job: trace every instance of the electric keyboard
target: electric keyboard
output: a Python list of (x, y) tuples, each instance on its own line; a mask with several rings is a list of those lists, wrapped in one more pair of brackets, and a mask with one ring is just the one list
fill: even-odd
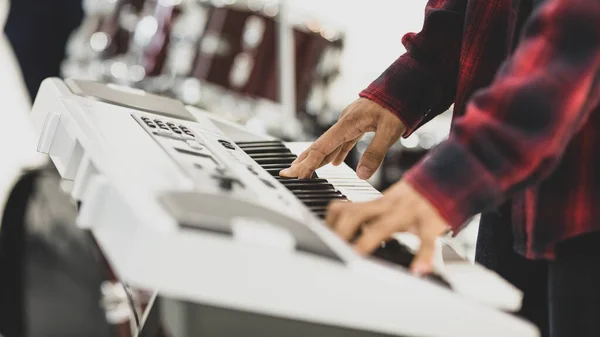
[[(380, 195), (367, 183), (357, 179), (350, 167), (325, 167), (318, 170), (313, 180), (284, 179), (278, 176), (278, 171), (289, 164), (306, 144), (284, 143), (270, 137), (249, 132), (242, 127), (176, 101), (133, 89), (85, 81), (49, 79), (42, 84), (32, 110), (32, 121), (39, 136), (38, 151), (48, 154), (64, 180), (71, 182), (71, 197), (82, 203), (76, 224), (90, 230), (119, 278), (134, 287), (155, 290), (162, 296), (211, 307), (307, 324), (351, 331), (357, 336), (539, 336), (534, 326), (497, 309), (518, 310), (521, 294), (495, 277), (483, 278), (498, 301), (495, 308), (468, 297), (465, 285), (453, 282), (450, 274), (443, 274), (437, 279), (420, 279), (410, 274), (404, 267), (375, 258), (360, 256), (321, 221), (330, 200), (363, 201)], [(402, 252), (403, 246), (396, 243), (391, 247)]]

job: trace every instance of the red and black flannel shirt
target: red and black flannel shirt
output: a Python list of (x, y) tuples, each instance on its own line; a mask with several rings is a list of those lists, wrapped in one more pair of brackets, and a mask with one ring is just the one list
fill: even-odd
[(404, 35), (403, 43), (408, 50), (360, 95), (377, 102), (395, 113), (408, 127), (405, 138), (424, 123), (454, 105), (453, 125), (449, 137), (405, 175), (404, 179), (430, 201), (457, 233), (469, 217), (481, 212), (493, 210), (504, 202), (512, 203), (512, 220), (516, 249), (528, 258), (554, 258), (554, 245), (563, 239), (600, 229), (600, 0), (547, 0), (533, 8), (534, 0), (430, 0), (427, 5), (424, 25), (421, 33)]

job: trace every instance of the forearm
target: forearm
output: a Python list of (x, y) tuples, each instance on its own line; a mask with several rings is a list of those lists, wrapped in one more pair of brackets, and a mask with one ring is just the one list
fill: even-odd
[(406, 136), (413, 132), (426, 116), (436, 115), (448, 109), (455, 99), (455, 94), (466, 5), (466, 0), (436, 1), (432, 0), (427, 3), (425, 14), (425, 19), (422, 31), (416, 34), (412, 33), (405, 35), (402, 42), (408, 51), (401, 56), (376, 80), (359, 95), (374, 101), (393, 112), (402, 120), (407, 127)]
[(428, 198), (456, 230), (470, 216), (498, 205), (515, 191), (536, 183), (551, 173), (572, 137), (583, 124), (600, 99), (599, 85), (600, 53), (600, 3), (583, 0), (549, 0), (534, 15), (526, 27), (523, 39), (514, 55), (501, 69), (490, 87), (478, 93), (469, 103), (465, 116), (457, 120), (448, 140), (406, 175), (407, 181)]

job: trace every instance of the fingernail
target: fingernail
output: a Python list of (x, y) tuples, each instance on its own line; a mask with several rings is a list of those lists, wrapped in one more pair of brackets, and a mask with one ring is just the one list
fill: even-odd
[(361, 179), (367, 179), (371, 176), (372, 172), (373, 171), (368, 168), (363, 166), (359, 166), (357, 170), (357, 176)]
[(280, 171), (279, 174), (282, 175), (282, 174), (284, 175), (288, 173), (289, 173), (289, 169), (284, 169)]

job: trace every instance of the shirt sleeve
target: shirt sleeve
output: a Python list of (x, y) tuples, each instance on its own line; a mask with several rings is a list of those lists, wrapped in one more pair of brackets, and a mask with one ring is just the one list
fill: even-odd
[(600, 2), (584, 0), (549, 0), (534, 12), (527, 23), (520, 43), (512, 58), (503, 64), (491, 85), (475, 94), (467, 106), (466, 114), (457, 120), (448, 138), (405, 175), (406, 181), (430, 201), (456, 232), (470, 216), (497, 206), (514, 192), (540, 181), (551, 173), (573, 136), (586, 122), (589, 115), (600, 104)]
[(421, 125), (426, 117), (429, 119), (447, 110), (455, 99), (459, 60), (467, 0), (430, 0), (426, 7), (424, 24), (421, 32), (406, 34), (401, 41), (407, 50), (372, 83), (359, 95), (376, 102), (396, 114), (403, 122), (407, 128), (404, 137), (408, 136)]

